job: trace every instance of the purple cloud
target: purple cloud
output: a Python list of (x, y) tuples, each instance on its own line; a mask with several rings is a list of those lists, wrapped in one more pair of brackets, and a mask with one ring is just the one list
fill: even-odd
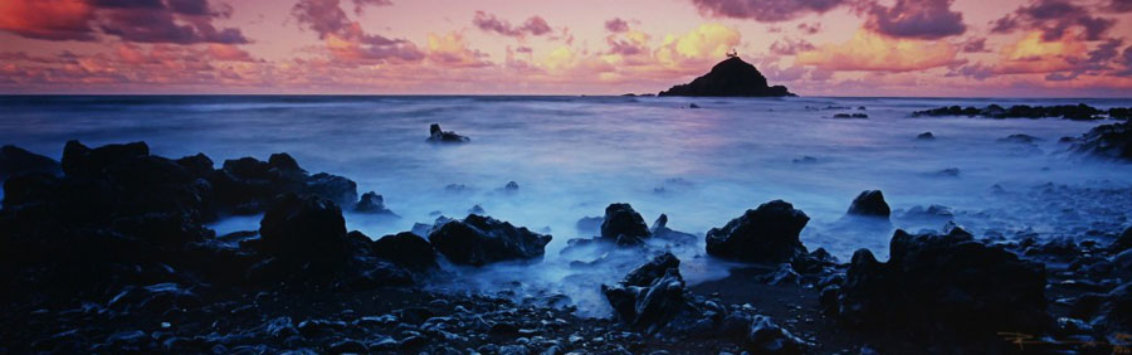
[(951, 10), (952, 0), (897, 0), (895, 4), (890, 8), (874, 3), (868, 11), (869, 16), (865, 26), (873, 31), (894, 37), (928, 39), (935, 39), (962, 34), (966, 31), (962, 14)]
[(792, 20), (806, 14), (815, 13), (819, 14), (824, 13), (842, 5), (850, 4), (851, 0), (692, 0), (694, 6), (702, 13), (710, 16), (749, 19), (761, 22), (778, 22)]

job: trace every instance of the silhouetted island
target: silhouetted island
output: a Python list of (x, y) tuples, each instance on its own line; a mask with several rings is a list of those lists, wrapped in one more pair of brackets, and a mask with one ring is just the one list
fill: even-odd
[(767, 79), (752, 65), (742, 60), (737, 56), (729, 56), (731, 57), (715, 65), (710, 72), (697, 78), (690, 83), (674, 86), (668, 90), (660, 92), (657, 96), (719, 96), (742, 97), (770, 97), (797, 96), (789, 91), (782, 85), (768, 86)]

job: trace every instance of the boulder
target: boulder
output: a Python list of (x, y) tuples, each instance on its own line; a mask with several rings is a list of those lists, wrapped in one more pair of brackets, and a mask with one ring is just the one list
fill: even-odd
[(768, 86), (767, 79), (752, 65), (742, 60), (737, 56), (733, 56), (713, 66), (709, 73), (695, 79), (691, 83), (674, 86), (668, 90), (660, 92), (657, 96), (727, 96), (750, 97), (770, 97), (795, 96), (783, 86)]
[(259, 231), (261, 238), (258, 247), (270, 256), (295, 264), (311, 263), (312, 265), (333, 268), (349, 260), (354, 254), (346, 235), (345, 222), (340, 209), (334, 202), (314, 195), (299, 195), (288, 193), (279, 196), (265, 214), (261, 221)]
[(291, 156), (285, 153), (275, 153), (265, 162), (249, 157), (224, 161), (221, 169), (212, 175), (209, 182), (215, 187), (219, 208), (226, 212), (238, 214), (253, 214), (263, 211), (277, 195), (284, 193), (313, 194), (329, 199), (340, 205), (349, 206), (357, 202), (356, 183), (344, 177), (323, 173), (319, 173), (312, 176), (308, 175)]
[(614, 241), (620, 246), (641, 244), (644, 238), (648, 238), (650, 234), (648, 228), (643, 219), (628, 203), (615, 203), (609, 205), (605, 211), (604, 219), (600, 227), (602, 239)]
[(754, 354), (801, 354), (809, 345), (807, 342), (792, 334), (775, 323), (770, 317), (763, 315), (755, 315), (752, 320), (747, 337), (743, 345), (746, 350)]
[(319, 173), (309, 177), (306, 181), (306, 186), (305, 193), (317, 195), (331, 200), (340, 205), (348, 205), (353, 204), (358, 201), (358, 197), (355, 182), (344, 177), (323, 173)]
[(465, 219), (445, 221), (433, 228), (428, 237), (429, 241), (437, 251), (446, 256), (448, 260), (456, 264), (479, 266), (501, 261), (534, 259), (543, 257), (545, 245), (551, 241), (551, 236), (534, 233), (523, 227), (516, 228), (509, 223), (470, 213)]
[(685, 285), (678, 269), (679, 262), (670, 252), (655, 258), (647, 264), (631, 272), (625, 280), (614, 286), (602, 285), (602, 292), (614, 310), (616, 318), (624, 324), (632, 328), (639, 329), (651, 334), (663, 328), (675, 317), (688, 307), (685, 295)]
[(638, 267), (627, 274), (622, 283), (629, 286), (638, 286), (642, 287), (651, 285), (657, 279), (664, 276), (669, 269), (674, 269), (678, 271), (680, 260), (670, 253), (667, 253), (657, 256), (645, 264)]
[(668, 218), (665, 214), (661, 214), (654, 222), (652, 226), (649, 230), (651, 236), (660, 239), (681, 244), (691, 244), (696, 242), (697, 238), (696, 236), (691, 234), (674, 230), (667, 227)]
[(125, 144), (112, 144), (92, 149), (75, 140), (66, 142), (61, 163), (62, 171), (69, 176), (75, 177), (96, 176), (104, 168), (113, 164), (149, 155), (149, 149), (147, 144), (143, 142), (136, 142)]
[(1132, 330), (1132, 282), (1127, 282), (1115, 288), (1103, 296), (1103, 300), (1098, 309), (1098, 316), (1094, 319), (1092, 323), (1094, 327), (1100, 327), (1107, 334), (1115, 337), (1118, 334), (1129, 334)]
[(891, 213), (890, 209), (884, 198), (883, 193), (879, 190), (866, 190), (859, 194), (853, 201), (847, 212), (848, 215), (858, 216), (877, 217), (888, 218)]
[(743, 261), (767, 263), (779, 263), (790, 262), (806, 253), (806, 249), (799, 239), (800, 232), (810, 219), (804, 212), (794, 209), (790, 203), (780, 200), (775, 200), (763, 204), (753, 210), (747, 210), (744, 215), (730, 221), (724, 227), (710, 229), (706, 235), (707, 253), (712, 256)]
[(1071, 150), (1078, 152), (1091, 154), (1102, 157), (1127, 160), (1132, 160), (1132, 120), (1121, 123), (1108, 124), (1095, 127), (1081, 137), (1072, 145)]
[(354, 211), (357, 212), (372, 214), (395, 215), (393, 212), (385, 207), (383, 196), (371, 191), (362, 195), (361, 199), (354, 205)]
[(470, 138), (462, 136), (450, 131), (442, 131), (439, 124), (434, 123), (430, 125), (430, 136), (426, 141), (433, 143), (462, 143), (469, 142)]
[(0, 182), (6, 180), (11, 176), (24, 174), (35, 173), (54, 175), (58, 175), (62, 172), (60, 163), (48, 157), (36, 154), (15, 146), (10, 145), (6, 145), (0, 148)]
[(928, 333), (943, 329), (965, 334), (986, 336), (1005, 329), (1013, 331), (1039, 331), (1049, 325), (1044, 292), (1046, 277), (1043, 265), (1023, 260), (999, 246), (989, 246), (975, 241), (971, 235), (955, 226), (945, 234), (926, 233), (913, 235), (898, 229), (891, 241), (889, 262), (879, 263), (869, 250), (861, 249), (854, 254), (837, 300), (836, 311), (843, 321), (859, 326), (887, 329), (920, 329)]
[(437, 268), (435, 251), (430, 243), (423, 238), (411, 232), (403, 232), (395, 235), (388, 235), (379, 239), (372, 244), (372, 248), (376, 256), (389, 260), (398, 265), (414, 270), (424, 270)]
[(1132, 249), (1132, 227), (1129, 227), (1123, 232), (1121, 236), (1116, 239), (1110, 246), (1110, 248), (1115, 254), (1128, 249)]

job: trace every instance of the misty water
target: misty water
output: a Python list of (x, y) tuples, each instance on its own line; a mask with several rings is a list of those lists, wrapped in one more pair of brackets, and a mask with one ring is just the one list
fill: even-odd
[[(1082, 122), (1058, 119), (989, 119), (958, 117), (910, 117), (912, 111), (946, 105), (1028, 104), (1041, 105), (1086, 103), (1097, 107), (1132, 106), (1132, 100), (814, 98), (747, 99), (594, 97), (205, 97), (0, 97), (0, 141), (59, 159), (66, 140), (77, 139), (90, 146), (145, 140), (154, 154), (174, 158), (204, 152), (217, 163), (247, 155), (263, 159), (276, 152), (288, 152), (310, 173), (326, 171), (357, 181), (359, 192), (376, 191), (401, 218), (391, 219), (346, 212), (347, 225), (374, 238), (410, 229), (414, 223), (432, 223), (439, 214), (462, 219), (474, 205), (481, 205), (487, 215), (554, 236), (541, 263), (492, 265), (478, 270), (444, 265), (449, 275), (432, 286), (453, 291), (514, 292), (516, 296), (565, 294), (588, 315), (605, 311), (596, 285), (617, 281), (629, 267), (571, 269), (568, 261), (598, 256), (559, 255), (569, 238), (590, 237), (574, 228), (579, 217), (601, 216), (608, 203), (629, 202), (650, 224), (661, 212), (669, 215), (668, 227), (700, 236), (699, 245), (674, 250), (682, 260), (681, 271), (691, 284), (725, 276), (731, 264), (704, 256), (702, 237), (706, 232), (769, 200), (785, 199), (812, 218), (800, 237), (810, 250), (822, 247), (844, 261), (858, 248), (869, 248), (883, 260), (893, 229), (940, 229), (947, 220), (905, 217), (906, 210), (935, 204), (950, 207), (955, 221), (980, 237), (1086, 238), (1125, 227), (1132, 210), (1132, 164), (1098, 160), (1067, 152), (1068, 144), (1057, 142), (1063, 136), (1078, 136), (1103, 122)], [(891, 225), (867, 225), (842, 218), (854, 196), (866, 189), (882, 189), (894, 211)], [(461, 146), (425, 143), (430, 122), (472, 138)], [(258, 228), (259, 216), (227, 218), (212, 225), (218, 234)], [(1015, 133), (1040, 138), (1031, 144), (999, 141)], [(834, 113), (867, 113), (869, 119), (833, 119)], [(644, 257), (629, 252), (624, 265), (644, 263)], [(521, 186), (516, 194), (501, 191), (509, 180)], [(937, 139), (917, 140), (916, 135), (930, 131)]]

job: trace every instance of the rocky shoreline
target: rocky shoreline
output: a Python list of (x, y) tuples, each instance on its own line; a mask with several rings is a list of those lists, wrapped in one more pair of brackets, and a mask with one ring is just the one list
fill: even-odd
[[(706, 255), (743, 264), (724, 279), (688, 286), (681, 273), (681, 262), (667, 247), (697, 245), (700, 237), (668, 228), (665, 214), (650, 226), (628, 203), (610, 203), (602, 217), (582, 218), (577, 225), (594, 230), (595, 237), (569, 240), (563, 255), (592, 246), (627, 252), (630, 260), (601, 257), (570, 264), (578, 269), (615, 267), (630, 270), (622, 280), (599, 286), (613, 311), (607, 318), (581, 318), (560, 295), (514, 299), (489, 294), (429, 291), (423, 285), (452, 276), (441, 264), (478, 268), (505, 261), (536, 269), (553, 237), (475, 212), (459, 220), (440, 216), (433, 224), (376, 239), (346, 228), (342, 209), (393, 216), (376, 191), (359, 195), (353, 180), (325, 173), (310, 174), (286, 153), (274, 154), (264, 161), (249, 157), (224, 161), (219, 168), (204, 154), (175, 159), (154, 156), (143, 142), (92, 147), (71, 140), (59, 162), (7, 145), (0, 153), (0, 175), (5, 181), (0, 219), (0, 282), (4, 285), (0, 352), (119, 352), (272, 353), (290, 350), (325, 353), (403, 352), (512, 354), (601, 353), (793, 353), (1016, 352), (1021, 345), (1042, 351), (1110, 351), (1128, 346), (1132, 325), (1132, 228), (1106, 237), (1110, 242), (976, 236), (950, 223), (942, 231), (894, 232), (887, 262), (880, 262), (865, 248), (843, 263), (820, 248), (811, 250), (797, 238), (810, 217), (786, 201), (769, 201), (706, 233)], [(1074, 150), (1127, 159), (1129, 122), (1100, 126), (1074, 142)], [(844, 218), (887, 224), (892, 212), (880, 191), (864, 191), (850, 206)], [(204, 224), (229, 216), (263, 213), (259, 230), (218, 235)], [(442, 141), (453, 133), (434, 128), (431, 135)]]

